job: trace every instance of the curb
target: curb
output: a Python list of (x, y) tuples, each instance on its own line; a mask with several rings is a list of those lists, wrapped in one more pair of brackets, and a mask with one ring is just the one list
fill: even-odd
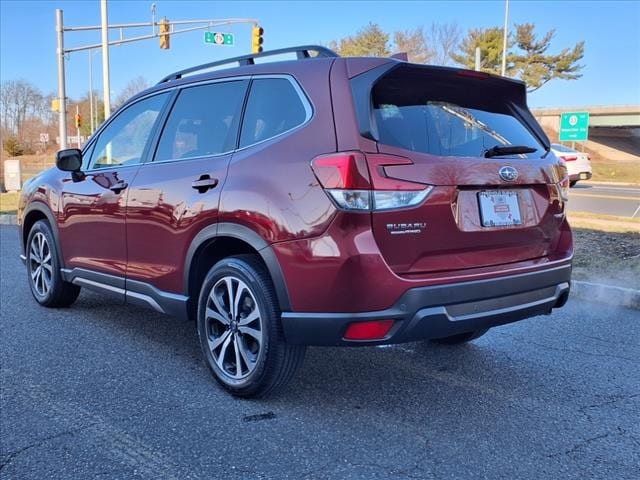
[(576, 280), (571, 281), (571, 296), (594, 302), (598, 302), (640, 310), (640, 290), (629, 288), (610, 285)]
[(13, 214), (0, 214), (0, 225), (17, 225), (17, 215)]

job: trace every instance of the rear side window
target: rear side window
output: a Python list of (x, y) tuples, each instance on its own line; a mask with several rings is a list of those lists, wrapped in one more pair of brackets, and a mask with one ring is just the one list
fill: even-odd
[(181, 91), (170, 113), (160, 138), (155, 158), (155, 161), (178, 160), (215, 155), (232, 151), (236, 144), (240, 114), (248, 82), (244, 81), (229, 81), (186, 88)]
[(284, 78), (266, 78), (264, 79), (257, 79), (252, 82), (251, 90), (244, 117), (240, 142), (240, 147), (247, 146), (276, 136), (304, 123), (307, 118), (307, 110), (296, 89), (290, 81)]
[(513, 113), (510, 107), (507, 93), (501, 94), (500, 89), (485, 89), (475, 80), (450, 76), (448, 80), (431, 79), (427, 76), (396, 75), (391, 78), (384, 78), (376, 84), (372, 93), (375, 119), (381, 143), (414, 151), (441, 156), (466, 157), (482, 157), (487, 150), (495, 146), (512, 145), (529, 146), (539, 150), (527, 156), (538, 158), (544, 151), (537, 139)]

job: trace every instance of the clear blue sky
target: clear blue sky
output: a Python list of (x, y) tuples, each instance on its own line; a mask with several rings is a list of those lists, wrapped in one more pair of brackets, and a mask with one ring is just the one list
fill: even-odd
[[(557, 29), (550, 51), (557, 51), (583, 39), (586, 43), (584, 78), (576, 81), (553, 81), (529, 96), (530, 107), (640, 104), (640, 1), (525, 1), (511, 0), (510, 5), (510, 23), (534, 22), (540, 32)], [(264, 1), (260, 2), (216, 1), (156, 1), (158, 16), (176, 20), (242, 17), (257, 18), (265, 30), (265, 45), (267, 49), (310, 43), (325, 43), (354, 33), (370, 21), (377, 23), (388, 32), (437, 23), (457, 22), (464, 31), (474, 27), (502, 26), (504, 16), (504, 1), (377, 1), (325, 2)], [(23, 78), (35, 84), (45, 93), (56, 91), (55, 8), (63, 8), (66, 26), (97, 25), (101, 22), (99, 0), (73, 1), (0, 1), (0, 77), (1, 81)], [(182, 34), (172, 38), (170, 51), (160, 50), (156, 39), (110, 48), (112, 99), (133, 77), (142, 76), (152, 83), (174, 70), (248, 52), (250, 48), (250, 25), (241, 25), (226, 29), (236, 34), (236, 46), (220, 47), (203, 44), (202, 31)], [(110, 0), (109, 5), (109, 23), (149, 22), (151, 1)], [(78, 97), (88, 90), (88, 52), (72, 53), (67, 65), (67, 96)], [(99, 32), (81, 33), (66, 33), (66, 48), (99, 42)], [(94, 56), (94, 89), (101, 89), (101, 56)], [(112, 39), (117, 38), (118, 32), (112, 32)]]

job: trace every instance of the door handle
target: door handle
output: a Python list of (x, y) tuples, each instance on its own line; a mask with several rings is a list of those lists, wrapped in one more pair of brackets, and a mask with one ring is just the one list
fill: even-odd
[(218, 183), (218, 179), (212, 178), (208, 175), (203, 175), (197, 180), (193, 181), (191, 185), (194, 189), (198, 190), (199, 193), (203, 193), (210, 189), (216, 187)]
[(128, 183), (122, 181), (115, 184), (108, 188), (111, 190), (115, 193), (117, 194), (128, 187)]

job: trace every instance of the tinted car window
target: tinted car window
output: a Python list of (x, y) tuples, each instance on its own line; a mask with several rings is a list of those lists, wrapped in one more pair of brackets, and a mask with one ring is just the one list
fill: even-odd
[(233, 81), (186, 88), (181, 91), (170, 114), (161, 136), (155, 158), (156, 161), (177, 160), (218, 154), (231, 151), (235, 148), (240, 114), (246, 91), (247, 81)]
[(543, 149), (537, 139), (517, 117), (512, 114), (508, 101), (501, 97), (473, 87), (463, 80), (452, 80), (445, 85), (423, 81), (413, 81), (409, 78), (394, 78), (393, 81), (382, 80), (373, 89), (373, 100), (375, 119), (381, 143), (406, 149), (440, 156), (471, 157), (483, 157), (486, 151), (495, 146), (512, 145), (529, 146), (539, 150), (528, 157), (539, 157)]
[(90, 168), (95, 169), (111, 167), (121, 165), (133, 165), (141, 162), (143, 153), (156, 120), (168, 97), (169, 93), (163, 93), (138, 101), (121, 112), (105, 128), (100, 134), (91, 153)]
[(560, 144), (552, 144), (552, 148), (557, 151), (562, 152), (568, 153), (571, 152), (575, 152), (577, 151), (573, 149), (562, 145)]
[(282, 78), (269, 78), (267, 79), (257, 79), (252, 82), (251, 90), (243, 122), (240, 144), (241, 147), (262, 141), (278, 135), (291, 129), (301, 124), (306, 120), (307, 114), (303, 103), (295, 88), (289, 80)]

